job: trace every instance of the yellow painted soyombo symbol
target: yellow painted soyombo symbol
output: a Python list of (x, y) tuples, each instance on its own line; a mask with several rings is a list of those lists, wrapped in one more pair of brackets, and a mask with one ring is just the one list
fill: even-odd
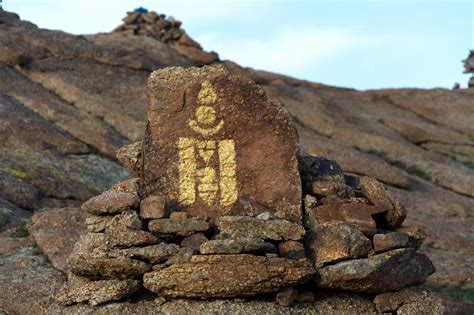
[[(179, 200), (181, 204), (186, 206), (195, 204), (196, 198), (196, 186), (200, 197), (206, 204), (211, 205), (215, 203), (217, 193), (220, 192), (219, 204), (223, 206), (228, 206), (233, 204), (237, 198), (235, 141), (230, 139), (218, 140), (186, 138), (179, 138), (178, 142), (179, 154)], [(195, 113), (195, 119), (191, 119), (187, 122), (190, 128), (205, 138), (215, 135), (221, 131), (224, 125), (223, 120), (216, 124), (217, 115), (215, 110), (212, 106), (217, 102), (217, 94), (209, 81), (206, 81), (202, 83), (197, 99), (198, 106)], [(213, 166), (213, 161), (217, 161), (219, 165), (218, 172)], [(215, 157), (215, 152), (217, 148), (217, 157)]]

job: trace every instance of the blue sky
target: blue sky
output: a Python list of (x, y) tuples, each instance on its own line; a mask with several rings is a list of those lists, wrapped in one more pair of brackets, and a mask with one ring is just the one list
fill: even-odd
[(125, 0), (80, 0), (76, 1), (54, 0), (3, 0), (3, 8), (16, 13), (43, 28), (58, 29), (77, 34), (85, 34), (109, 31), (120, 24), (125, 12), (140, 6), (173, 16), (183, 22), (183, 28), (207, 50), (213, 50), (219, 53), (221, 59), (230, 59), (242, 65), (285, 74), (298, 78), (332, 85), (364, 89), (410, 87), (428, 88), (439, 87), (450, 88), (458, 81), (464, 88), (469, 76), (462, 73), (463, 69), (461, 61), (474, 46), (473, 31), (474, 0), (379, 0), (351, 1), (327, 0), (323, 1), (283, 0), (194, 0), (143, 1)]

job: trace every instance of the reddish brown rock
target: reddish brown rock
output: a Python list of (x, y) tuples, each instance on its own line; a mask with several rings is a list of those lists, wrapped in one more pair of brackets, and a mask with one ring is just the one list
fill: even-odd
[(139, 163), (141, 155), (142, 145), (142, 141), (138, 141), (130, 144), (128, 144), (116, 150), (116, 155), (117, 159), (121, 162), (123, 166), (133, 174), (139, 174), (140, 169), (140, 165)]
[(155, 195), (144, 199), (140, 203), (140, 216), (145, 219), (159, 219), (164, 218), (168, 216), (168, 212), (165, 208), (165, 202), (163, 197)]
[(209, 240), (208, 239), (204, 234), (200, 233), (195, 233), (197, 234), (194, 234), (184, 238), (181, 242), (181, 246), (183, 247), (187, 247), (191, 248), (196, 252), (198, 252), (202, 243), (203, 243)]
[(294, 241), (286, 241), (279, 244), (278, 243), (278, 248), (279, 256), (285, 258), (297, 260), (300, 259), (305, 258), (306, 256), (304, 245), (300, 242)]
[(430, 274), (434, 273), (435, 269), (428, 257), (423, 254), (417, 252), (412, 248), (405, 248), (390, 251), (363, 259), (358, 259), (346, 261), (325, 267), (319, 270), (318, 274), (315, 278), (318, 286), (323, 288), (361, 292), (373, 292), (373, 293), (399, 290), (409, 285), (414, 285), (422, 283)]
[(375, 234), (373, 237), (374, 250), (378, 253), (398, 248), (407, 247), (409, 242), (409, 238), (407, 234), (399, 232), (392, 232), (385, 234)]
[(387, 211), (383, 224), (390, 229), (394, 229), (400, 226), (405, 218), (407, 214), (405, 208), (401, 206), (397, 199), (388, 191), (385, 188), (382, 183), (373, 178), (369, 177), (364, 177), (360, 179), (360, 188), (365, 197), (374, 205), (379, 207)]
[(133, 193), (138, 193), (138, 186), (139, 178), (132, 178), (127, 180), (121, 181), (113, 185), (110, 189), (124, 192)]
[(413, 226), (403, 226), (396, 229), (396, 232), (399, 232), (404, 233), (408, 235), (408, 246), (411, 247), (415, 248), (419, 248), (427, 236), (427, 233), (422, 228)]
[(320, 206), (310, 210), (309, 215), (310, 227), (317, 225), (317, 221), (329, 221), (334, 220), (344, 222), (357, 228), (366, 235), (371, 236), (375, 234), (377, 229), (377, 224), (375, 218), (379, 218), (384, 215), (387, 211), (375, 206), (368, 205), (361, 203), (334, 203)]
[(144, 275), (144, 286), (149, 290), (164, 297), (181, 297), (206, 298), (248, 296), (253, 296), (258, 294), (274, 292), (283, 287), (298, 284), (304, 282), (312, 275), (314, 271), (310, 263), (306, 260), (297, 261), (281, 258), (274, 258), (244, 254), (238, 255), (213, 255), (193, 256), (190, 262), (176, 264), (170, 267), (161, 270), (148, 273)]
[(61, 208), (35, 213), (32, 219), (32, 223), (29, 228), (29, 230), (39, 248), (49, 259), (54, 267), (62, 271), (66, 271), (66, 261), (74, 245), (79, 239), (80, 236), (86, 233), (84, 222), (87, 214), (77, 208)]
[(297, 136), (286, 112), (280, 103), (268, 99), (263, 91), (253, 82), (243, 77), (231, 76), (221, 67), (204, 67), (200, 68), (169, 68), (156, 71), (151, 75), (148, 84), (148, 123), (143, 148), (143, 163), (141, 187), (141, 195), (145, 197), (162, 193), (166, 203), (185, 210), (193, 216), (202, 217), (218, 217), (228, 212), (240, 196), (245, 196), (276, 213), (276, 217), (300, 223), (301, 217), (301, 187), (297, 164), (298, 148)]
[(278, 293), (275, 300), (276, 303), (283, 306), (290, 306), (295, 303), (298, 298), (298, 292), (295, 288), (291, 287), (290, 287), (282, 289), (279, 293), (278, 291)]
[(92, 214), (99, 215), (104, 215), (120, 213), (124, 210), (131, 208), (136, 208), (139, 206), (139, 202), (138, 198), (136, 194), (114, 190), (110, 190), (103, 193), (90, 199), (82, 205), (81, 210), (86, 211)]
[(103, 232), (106, 228), (111, 222), (113, 218), (113, 216), (102, 216), (90, 215), (85, 219), (85, 223), (87, 228), (87, 231), (94, 233), (98, 233)]
[(350, 225), (341, 222), (333, 221), (328, 222), (317, 222), (307, 234), (305, 242), (308, 256), (316, 267), (321, 267), (326, 264), (355, 258), (366, 257), (372, 248), (372, 244), (370, 240), (364, 236), (362, 232)]
[(162, 243), (143, 247), (136, 247), (125, 249), (113, 250), (110, 252), (110, 256), (115, 257), (123, 257), (141, 260), (147, 262), (151, 264), (155, 264), (162, 263), (179, 253), (180, 249), (179, 245), (173, 244)]

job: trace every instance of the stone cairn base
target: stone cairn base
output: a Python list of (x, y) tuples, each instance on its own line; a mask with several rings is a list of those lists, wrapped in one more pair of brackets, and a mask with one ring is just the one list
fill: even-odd
[[(384, 298), (383, 292), (397, 291), (409, 286), (421, 284), (435, 270), (428, 257), (417, 251), (426, 235), (419, 228), (402, 226), (406, 211), (386, 188), (375, 179), (344, 174), (338, 164), (322, 157), (305, 156), (298, 159), (303, 193), (303, 224), (277, 217), (273, 211), (245, 196), (240, 196), (232, 207), (245, 215), (225, 214), (212, 220), (190, 217), (189, 212), (175, 208), (158, 195), (140, 198), (140, 176), (117, 184), (107, 191), (83, 204), (81, 209), (91, 214), (86, 222), (88, 233), (82, 236), (75, 246), (68, 260), (69, 271), (68, 280), (57, 296), (58, 302), (65, 305), (85, 302), (94, 305), (131, 298), (136, 299), (153, 296), (166, 299), (188, 298), (197, 299), (220, 299), (237, 298), (273, 300), (283, 306), (313, 302), (315, 293), (328, 289), (374, 294), (378, 312), (393, 311), (407, 298), (405, 294)], [(118, 150), (117, 157), (132, 173), (137, 174), (141, 167), (142, 143), (134, 143)]]
[(184, 55), (190, 57), (202, 65), (211, 63), (218, 60), (218, 55), (214, 52), (204, 52), (200, 44), (195, 41), (181, 28), (182, 22), (174, 19), (163, 14), (159, 14), (153, 11), (147, 12), (141, 12), (133, 11), (128, 13), (122, 20), (124, 23), (115, 28), (112, 32), (127, 35), (134, 35), (150, 37), (169, 45)]

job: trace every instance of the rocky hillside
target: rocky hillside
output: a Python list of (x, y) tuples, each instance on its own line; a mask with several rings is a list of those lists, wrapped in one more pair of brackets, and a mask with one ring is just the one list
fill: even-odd
[(262, 86), (269, 95), (280, 99), (286, 106), (299, 130), (301, 153), (324, 156), (336, 160), (346, 172), (374, 177), (385, 183), (409, 211), (406, 223), (422, 226), (429, 236), (422, 249), (433, 261), (438, 271), (427, 280), (429, 285), (460, 299), (473, 299), (474, 281), (474, 147), (474, 92), (469, 90), (429, 90), (409, 89), (358, 91), (298, 80), (277, 74), (244, 68), (230, 61), (220, 61), (216, 54), (206, 52), (181, 29), (180, 24), (157, 15), (145, 20), (129, 17), (115, 32), (86, 36), (76, 36), (58, 31), (43, 30), (12, 13), (0, 12), (0, 280), (0, 288), (7, 293), (0, 298), (0, 305), (14, 303), (41, 308), (63, 282), (62, 273), (52, 267), (46, 256), (59, 270), (64, 266), (66, 253), (83, 230), (83, 216), (75, 207), (130, 175), (115, 159), (115, 150), (121, 146), (141, 139), (144, 133), (146, 102), (146, 81), (151, 71), (168, 66), (196, 66), (219, 63), (231, 72), (248, 76)]

